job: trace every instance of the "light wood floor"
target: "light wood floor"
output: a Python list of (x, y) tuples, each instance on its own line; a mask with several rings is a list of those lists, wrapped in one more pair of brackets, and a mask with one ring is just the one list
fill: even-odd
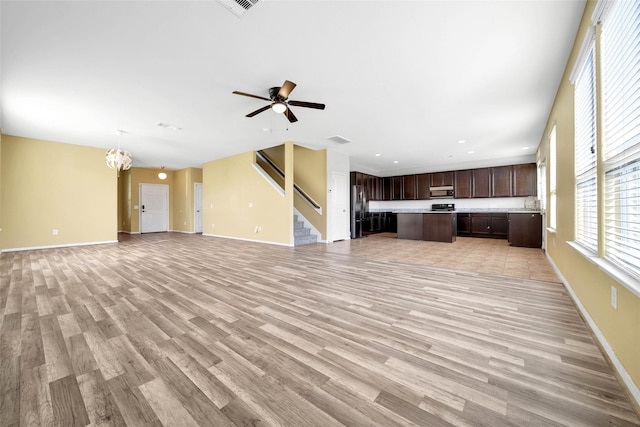
[(398, 240), (378, 236), (376, 251), (361, 251), (361, 245), (372, 245), (376, 239), (290, 248), (185, 234), (165, 233), (122, 237), (120, 244), (7, 253), (0, 256), (0, 426), (29, 425), (120, 425), (215, 426), (238, 425), (330, 426), (462, 425), (477, 426), (640, 425), (637, 417), (557, 278), (547, 276), (536, 279), (468, 270), (439, 269), (414, 259), (394, 260), (383, 257), (397, 250)]

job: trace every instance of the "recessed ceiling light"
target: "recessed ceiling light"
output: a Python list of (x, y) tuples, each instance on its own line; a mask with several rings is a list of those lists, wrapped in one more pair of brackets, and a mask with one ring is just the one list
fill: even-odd
[(400, 162), (398, 160), (394, 160), (393, 163), (396, 164)]
[(458, 142), (459, 144), (463, 144), (466, 143), (466, 140), (459, 140)]
[(522, 147), (522, 150), (526, 150), (530, 148), (528, 147)]
[(160, 122), (162, 123), (158, 123), (157, 126), (169, 129), (173, 131), (177, 131), (182, 130), (182, 128), (175, 125), (164, 123)]
[(473, 149), (472, 151), (468, 151), (468, 154), (473, 154), (474, 153)]
[(382, 155), (380, 153), (376, 153), (375, 156), (378, 157)]

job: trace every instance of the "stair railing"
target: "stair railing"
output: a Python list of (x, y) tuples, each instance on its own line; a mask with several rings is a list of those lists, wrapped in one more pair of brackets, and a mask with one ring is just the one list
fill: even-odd
[[(257, 157), (265, 163), (271, 168), (283, 179), (285, 178), (284, 172), (275, 164), (263, 150), (257, 150), (256, 153)], [(294, 182), (294, 190), (299, 195), (309, 204), (316, 210), (321, 210), (321, 207), (313, 198)]]

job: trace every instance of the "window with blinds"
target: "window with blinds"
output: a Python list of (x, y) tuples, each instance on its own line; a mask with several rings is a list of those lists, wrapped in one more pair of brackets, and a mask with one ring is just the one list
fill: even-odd
[(546, 164), (541, 162), (538, 166), (538, 196), (540, 204), (540, 211), (546, 211)]
[(588, 38), (588, 53), (575, 81), (574, 97), (575, 101), (575, 158), (576, 192), (576, 233), (575, 240), (593, 252), (598, 252), (598, 221), (597, 198), (596, 139), (596, 105), (594, 45), (593, 38)]
[(603, 155), (604, 165), (605, 257), (640, 278), (640, 1), (616, 1), (603, 17), (601, 43), (602, 48), (603, 116)]

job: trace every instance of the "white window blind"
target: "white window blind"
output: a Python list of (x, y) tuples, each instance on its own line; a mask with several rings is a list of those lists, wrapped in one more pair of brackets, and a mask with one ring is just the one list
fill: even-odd
[(605, 192), (605, 257), (640, 278), (640, 1), (616, 1), (606, 15), (602, 23), (603, 119), (603, 148)]
[(597, 194), (596, 143), (596, 116), (594, 42), (590, 38), (588, 48), (588, 53), (575, 82), (575, 163), (576, 185), (576, 233), (575, 240), (594, 252), (598, 250)]
[(540, 203), (540, 210), (545, 212), (547, 203), (546, 202), (546, 164), (541, 162), (538, 166), (538, 196)]

